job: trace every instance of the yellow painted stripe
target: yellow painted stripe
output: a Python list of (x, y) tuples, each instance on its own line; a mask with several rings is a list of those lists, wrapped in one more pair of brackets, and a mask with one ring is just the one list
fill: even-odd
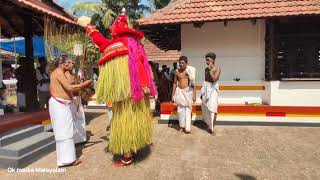
[[(265, 86), (219, 86), (219, 90), (265, 90)], [(201, 90), (201, 86), (196, 86), (196, 90)]]
[(202, 115), (202, 112), (192, 112), (192, 115)]
[(51, 124), (51, 120), (49, 118), (48, 120), (42, 121), (42, 125), (47, 125)]

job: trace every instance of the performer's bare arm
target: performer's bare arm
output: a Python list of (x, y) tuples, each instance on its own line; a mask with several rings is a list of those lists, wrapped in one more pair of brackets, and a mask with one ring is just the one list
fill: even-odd
[(172, 92), (171, 99), (173, 102), (173, 97), (175, 93), (177, 85), (177, 74), (178, 72), (177, 69), (174, 77), (173, 86)]

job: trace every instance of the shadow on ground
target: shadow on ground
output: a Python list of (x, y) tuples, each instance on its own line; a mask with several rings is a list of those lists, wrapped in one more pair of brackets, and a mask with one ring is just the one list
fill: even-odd
[[(207, 132), (208, 128), (207, 124), (205, 122), (201, 121), (195, 121), (191, 124), (194, 126), (198, 128)], [(170, 120), (168, 122), (168, 127), (172, 128), (178, 131), (180, 130), (179, 122), (178, 121), (174, 121)]]
[(86, 125), (87, 125), (94, 119), (107, 113), (103, 112), (85, 112), (86, 121)]
[(208, 126), (205, 122), (201, 121), (195, 121), (193, 124), (194, 126), (202, 130), (207, 131), (208, 127)]
[(104, 141), (94, 141), (90, 142), (91, 135), (92, 137), (93, 135), (91, 131), (86, 131), (87, 137), (87, 141), (85, 142), (76, 144), (76, 152), (77, 158), (80, 158), (82, 154), (83, 149), (87, 148), (96, 144), (103, 142)]
[(236, 176), (241, 180), (257, 180), (255, 177), (247, 174), (235, 173), (233, 174)]

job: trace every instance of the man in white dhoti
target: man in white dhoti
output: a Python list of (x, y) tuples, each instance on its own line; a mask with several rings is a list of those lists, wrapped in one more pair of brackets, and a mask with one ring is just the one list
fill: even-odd
[(208, 131), (211, 135), (215, 135), (215, 133), (214, 128), (217, 116), (218, 102), (219, 88), (218, 81), (221, 73), (221, 69), (220, 68), (215, 62), (216, 57), (215, 53), (209, 52), (211, 53), (206, 54), (205, 59), (206, 57), (206, 62), (208, 66), (205, 70), (205, 80), (202, 87), (201, 92), (201, 96), (202, 102), (201, 106), (203, 118), (204, 122), (208, 125)]
[[(80, 97), (78, 92), (74, 92), (73, 94), (71, 106), (71, 110), (74, 122), (74, 137), (73, 135), (74, 143), (76, 144), (86, 142), (87, 139), (86, 134), (86, 130), (85, 128), (86, 124), (85, 119), (85, 115), (81, 100), (81, 97)], [(75, 76), (73, 72), (75, 63), (74, 61), (70, 61), (73, 63), (68, 64), (68, 71), (65, 72), (65, 74), (70, 84), (72, 85), (80, 83), (80, 78)]]
[(179, 69), (177, 69), (174, 78), (172, 97), (172, 101), (174, 101), (177, 105), (177, 109), (180, 128), (180, 131), (184, 131), (186, 133), (190, 133), (191, 129), (192, 104), (196, 100), (196, 96), (195, 89), (193, 83), (191, 83), (191, 81), (190, 77), (195, 77), (189, 73), (191, 73), (190, 69), (187, 68), (188, 62), (188, 60), (186, 56), (181, 56), (179, 59)]
[(73, 138), (74, 132), (74, 128), (73, 117), (71, 111), (72, 98), (72, 94), (79, 91), (84, 88), (92, 86), (92, 81), (88, 81), (75, 85), (71, 85), (66, 78), (65, 73), (72, 62), (65, 57), (63, 57), (60, 62), (59, 66), (52, 73), (50, 77), (50, 89), (51, 97), (49, 101), (49, 112), (51, 120), (56, 142), (57, 165), (60, 167), (63, 166), (70, 166), (80, 164), (78, 163), (82, 162), (76, 159), (75, 146)]

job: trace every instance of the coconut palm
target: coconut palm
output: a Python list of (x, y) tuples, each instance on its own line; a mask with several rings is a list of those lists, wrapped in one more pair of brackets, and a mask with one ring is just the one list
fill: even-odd
[[(140, 0), (103, 0), (100, 2), (78, 2), (72, 7), (75, 15), (86, 15), (92, 18), (91, 24), (95, 25), (100, 32), (106, 37), (110, 38), (110, 34), (109, 30), (116, 17), (119, 15), (123, 7), (126, 8), (126, 13), (129, 18), (129, 23), (132, 23), (132, 21), (138, 19), (142, 16), (144, 11), (150, 11), (150, 8), (146, 6), (140, 4)], [(89, 61), (96, 61), (99, 57), (99, 53), (97, 48), (93, 45), (91, 41), (88, 41), (88, 44), (86, 45), (87, 51), (87, 57)]]
[(75, 14), (84, 14), (92, 17), (92, 24), (94, 24), (98, 26), (99, 30), (102, 30), (102, 26), (104, 29), (108, 29), (111, 25), (118, 14), (120, 14), (122, 7), (126, 8), (126, 13), (128, 16), (130, 20), (135, 20), (141, 17), (142, 16), (144, 11), (150, 11), (150, 8), (144, 5), (140, 4), (140, 0), (102, 0), (102, 2), (79, 2), (74, 4), (73, 9)]

